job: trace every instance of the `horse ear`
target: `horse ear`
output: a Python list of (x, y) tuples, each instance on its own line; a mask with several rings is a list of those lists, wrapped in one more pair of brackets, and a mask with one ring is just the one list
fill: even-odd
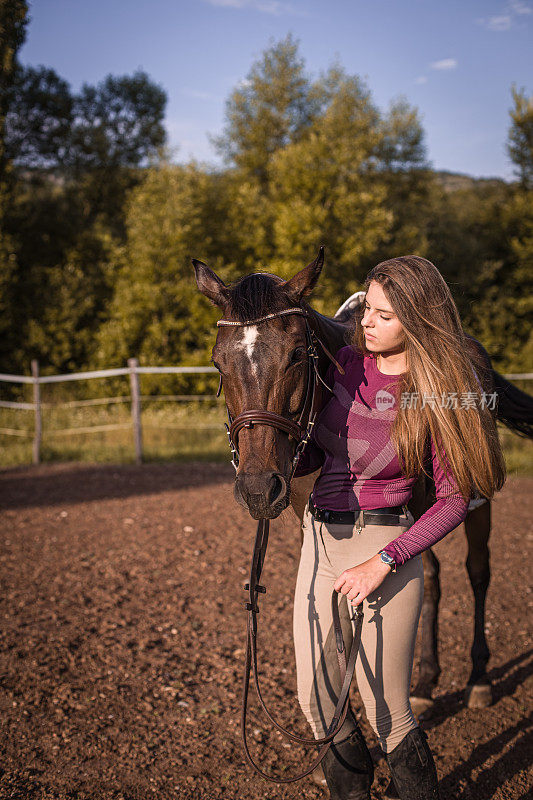
[(321, 245), (317, 258), (289, 279), (280, 285), (296, 304), (304, 297), (311, 293), (319, 278), (324, 262), (324, 247)]
[(192, 261), (195, 271), (196, 280), (199, 291), (203, 294), (214, 304), (223, 309), (226, 306), (228, 289), (221, 279), (205, 263), (193, 258)]

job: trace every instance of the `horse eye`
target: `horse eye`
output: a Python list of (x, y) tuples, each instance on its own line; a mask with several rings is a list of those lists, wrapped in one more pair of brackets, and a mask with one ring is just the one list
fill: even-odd
[(292, 352), (290, 362), (292, 364), (302, 361), (303, 357), (305, 353), (305, 349), (302, 347), (298, 347)]

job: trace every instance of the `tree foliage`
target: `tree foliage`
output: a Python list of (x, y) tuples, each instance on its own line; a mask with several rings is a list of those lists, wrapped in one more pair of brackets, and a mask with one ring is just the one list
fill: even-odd
[(7, 158), (15, 165), (31, 168), (39, 167), (44, 169), (62, 167), (66, 165), (70, 144), (70, 140), (73, 118), (73, 100), (68, 83), (59, 77), (54, 70), (43, 66), (35, 67), (19, 65), (15, 72), (9, 90), (9, 110), (6, 116), (5, 145)]
[(180, 363), (186, 357), (189, 362), (204, 363), (206, 348), (212, 335), (216, 312), (206, 313), (203, 300), (191, 278), (191, 257), (200, 253), (227, 278), (228, 272), (221, 264), (216, 223), (224, 216), (224, 189), (218, 176), (207, 173), (193, 163), (186, 166), (163, 164), (147, 172), (145, 179), (130, 195), (126, 215), (126, 242), (115, 249), (114, 256), (116, 275), (115, 291), (107, 323), (102, 326), (98, 339), (98, 356), (102, 364), (120, 365), (134, 354), (145, 363)]
[(524, 89), (518, 90), (513, 84), (512, 95), (514, 106), (510, 112), (512, 123), (509, 132), (507, 148), (509, 155), (515, 166), (515, 173), (518, 177), (522, 189), (528, 190), (533, 189), (533, 97), (527, 97)]
[(361, 266), (374, 252), (389, 230), (394, 215), (385, 206), (386, 192), (378, 172), (379, 149), (382, 141), (379, 114), (372, 102), (369, 92), (358, 79), (335, 68), (324, 79), (324, 93), (329, 95), (322, 112), (299, 140), (278, 151), (273, 158), (269, 172), (273, 218), (273, 239), (279, 259), (286, 262), (292, 271), (302, 265), (319, 244), (326, 243), (328, 251), (328, 270), (316, 295), (329, 296), (333, 302), (354, 289), (363, 277)]
[(368, 85), (336, 63), (319, 76), (309, 75), (292, 36), (270, 44), (227, 100), (224, 130), (214, 141), (225, 162), (220, 170), (196, 163), (173, 165), (166, 150), (164, 126), (165, 92), (143, 72), (117, 77), (109, 75), (95, 87), (85, 84), (77, 94), (51, 68), (19, 65), (15, 56), (24, 34), (27, 4), (13, 1), (1, 4), (4, 56), (2, 73), (0, 207), (0, 300), (3, 370), (27, 373), (31, 357), (38, 357), (44, 370), (67, 371), (89, 367), (123, 365), (133, 355), (146, 364), (204, 364), (208, 360), (218, 311), (196, 290), (190, 257), (206, 260), (227, 282), (259, 268), (287, 277), (310, 261), (321, 244), (326, 246), (327, 263), (312, 299), (317, 310), (332, 314), (349, 293), (359, 290), (369, 268), (383, 259), (414, 252), (432, 259), (449, 283), (466, 327), (485, 344), (500, 369), (531, 369), (531, 281), (533, 254), (533, 215), (531, 185), (531, 100), (514, 88), (508, 145), (519, 179), (516, 184), (434, 173), (427, 159), (425, 135), (417, 110), (403, 96), (393, 100), (387, 110), (378, 109)]
[(259, 60), (255, 62), (247, 76), (232, 93), (226, 103), (226, 121), (222, 135), (213, 138), (214, 144), (228, 165), (237, 167), (247, 175), (264, 183), (267, 178), (267, 170), (274, 153), (299, 138), (319, 112), (320, 104), (304, 68), (304, 63), (298, 54), (298, 45), (290, 35), (267, 49)]
[(28, 10), (27, 3), (23, 0), (1, 0), (0, 5), (0, 362), (7, 368), (14, 366), (17, 362), (13, 355), (18, 343), (19, 330), (17, 329), (15, 307), (16, 299), (14, 288), (18, 275), (16, 240), (7, 227), (7, 212), (13, 200), (14, 180), (5, 145), (5, 125), (10, 106), (9, 89), (18, 66), (17, 54), (25, 39)]
[(156, 157), (166, 137), (162, 122), (167, 96), (143, 72), (117, 78), (110, 75), (95, 88), (84, 84), (79, 94), (72, 94), (69, 85), (51, 69), (18, 66), (13, 72), (9, 93), (11, 99), (5, 125), (4, 140), (12, 172), (17, 177), (9, 206), (4, 213), (4, 231), (13, 243), (17, 262), (9, 276), (9, 303), (12, 313), (9, 328), (15, 339), (6, 343), (6, 366), (18, 364), (25, 370), (32, 355), (38, 355), (43, 365), (67, 372), (89, 362), (94, 356), (97, 333), (106, 318), (115, 287), (115, 276), (109, 260), (111, 250), (125, 238), (124, 215), (128, 193), (144, 178), (144, 166)]

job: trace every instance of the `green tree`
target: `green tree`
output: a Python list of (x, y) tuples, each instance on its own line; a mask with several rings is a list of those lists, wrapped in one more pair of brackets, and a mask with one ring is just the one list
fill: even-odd
[(501, 259), (489, 261), (483, 283), (478, 280), (480, 287), (480, 297), (475, 306), (475, 316), (472, 322), (472, 328), (494, 359), (500, 370), (521, 371), (530, 371), (532, 363), (533, 275), (533, 192), (516, 192), (514, 196), (502, 210), (500, 232), (506, 251)]
[[(62, 185), (52, 183), (49, 176), (36, 170), (16, 182), (7, 217), (16, 255), (16, 267), (13, 271), (10, 282), (11, 334), (7, 347), (10, 366), (8, 371), (27, 372), (30, 358), (38, 357), (44, 365), (50, 364), (61, 365), (55, 359), (54, 330), (43, 325), (46, 315), (54, 312), (58, 305), (53, 285), (57, 275), (62, 272), (65, 251), (73, 247), (79, 232), (80, 212), (66, 195)], [(36, 337), (37, 328), (42, 328), (41, 333)], [(90, 288), (86, 287), (86, 294), (91, 294)], [(72, 316), (76, 313), (73, 307)]]
[(266, 183), (268, 168), (274, 153), (299, 139), (320, 110), (320, 102), (313, 92), (311, 83), (304, 69), (304, 63), (298, 54), (298, 44), (289, 34), (285, 39), (271, 45), (253, 65), (246, 78), (231, 94), (226, 103), (224, 134), (211, 138), (218, 151), (224, 158), (228, 166), (235, 166), (246, 176), (257, 179), (262, 186)]
[(448, 176), (433, 175), (431, 185), (421, 221), (424, 227), (427, 244), (425, 255), (436, 264), (448, 283), (467, 329), (477, 330), (478, 307), (481, 296), (494, 279), (495, 272), (506, 257), (508, 250), (504, 228), (503, 212), (512, 197), (512, 188), (499, 180), (470, 180), (456, 186), (449, 186)]
[(0, 181), (5, 179), (6, 160), (5, 143), (5, 122), (12, 100), (10, 90), (18, 65), (17, 55), (20, 48), (25, 41), (28, 18), (28, 6), (26, 0), (1, 0), (0, 5)]
[(9, 90), (9, 110), (6, 116), (5, 140), (7, 156), (13, 164), (26, 169), (54, 170), (57, 175), (62, 168), (65, 173), (66, 160), (70, 150), (73, 119), (73, 99), (68, 82), (59, 77), (54, 70), (43, 66), (36, 67), (19, 65)]
[(430, 197), (434, 187), (434, 178), (427, 160), (425, 133), (416, 108), (411, 106), (403, 96), (392, 102), (381, 120), (381, 137), (379, 149), (379, 171), (381, 180), (386, 192), (385, 207), (392, 213), (393, 221), (386, 237), (375, 256), (379, 260), (411, 253), (428, 255), (428, 227), (431, 221), (429, 213)]
[(79, 94), (72, 95), (68, 84), (50, 68), (25, 66), (17, 68), (10, 90), (10, 109), (6, 119), (6, 146), (9, 157), (18, 168), (21, 176), (32, 170), (47, 171), (65, 184), (67, 192), (72, 189), (76, 197), (82, 199), (85, 210), (84, 229), (102, 215), (117, 235), (123, 233), (121, 212), (127, 192), (140, 180), (139, 168), (151, 163), (165, 143), (166, 137), (163, 121), (167, 96), (142, 70), (131, 76), (108, 76), (96, 86), (83, 85)]
[(84, 172), (93, 169), (136, 166), (147, 163), (148, 158), (166, 141), (166, 133), (163, 124), (164, 113), (167, 100), (165, 90), (153, 83), (145, 71), (139, 70), (131, 76), (126, 75), (120, 77), (109, 75), (97, 86), (83, 85), (79, 94), (74, 97), (74, 113), (75, 121), (73, 127), (71, 161), (76, 170)]
[(296, 42), (290, 36), (268, 48), (254, 64), (242, 85), (237, 87), (226, 104), (226, 122), (223, 135), (214, 140), (227, 165), (232, 199), (228, 206), (227, 229), (232, 231), (241, 263), (252, 269), (268, 265), (285, 274), (303, 261), (322, 243), (326, 244), (329, 263), (314, 298), (328, 309), (348, 291), (359, 288), (362, 275), (374, 260), (401, 252), (421, 251), (426, 242), (423, 224), (431, 178), (425, 156), (424, 132), (417, 113), (402, 97), (394, 102), (387, 113), (382, 115), (373, 102), (369, 90), (357, 76), (348, 76), (338, 63), (314, 81), (307, 73)]
[(508, 140), (508, 152), (516, 168), (519, 183), (508, 187), (506, 201), (495, 205), (489, 227), (491, 232), (487, 235), (498, 238), (493, 243), (491, 257), (485, 263), (485, 269), (478, 280), (479, 296), (473, 326), (501, 369), (518, 370), (530, 370), (533, 356), (533, 235), (533, 100), (526, 97), (523, 90), (519, 92), (513, 86), (512, 91), (515, 106), (510, 112), (511, 121)]
[(9, 90), (18, 66), (17, 54), (25, 39), (28, 10), (27, 3), (22, 0), (1, 0), (0, 5), (0, 359), (1, 369), (6, 371), (13, 367), (12, 351), (16, 336), (16, 328), (14, 322), (14, 302), (13, 283), (17, 270), (16, 244), (6, 225), (7, 209), (11, 206), (14, 185), (12, 171), (6, 151), (5, 142), (5, 121), (10, 108), (11, 99)]
[(167, 97), (163, 89), (153, 83), (145, 72), (138, 71), (132, 76), (108, 76), (95, 87), (84, 84), (79, 95), (74, 97), (74, 120), (68, 161), (76, 190), (82, 194), (85, 210), (84, 226), (91, 225), (97, 221), (108, 226), (119, 239), (125, 238), (123, 211), (127, 194), (142, 178), (141, 166), (145, 166), (158, 156), (166, 140), (163, 120)]
[(190, 258), (196, 257), (206, 260), (219, 271), (224, 280), (229, 278), (230, 268), (222, 263), (220, 256), (223, 223), (226, 216), (224, 179), (217, 175), (206, 172), (193, 163), (183, 166), (167, 164), (147, 170), (143, 182), (132, 191), (127, 208), (126, 223), (127, 235), (125, 243), (117, 247), (114, 254), (114, 267), (119, 271), (109, 317), (98, 336), (98, 354), (101, 365), (123, 365), (128, 357), (137, 356), (145, 364), (204, 364), (207, 359), (218, 310), (207, 308), (205, 299), (197, 292)]
[(16, 187), (5, 222), (16, 248), (17, 266), (10, 276), (10, 299), (14, 314), (10, 324), (14, 339), (9, 346), (11, 362), (25, 371), (30, 357), (37, 356), (44, 367), (64, 371), (80, 368), (93, 361), (97, 330), (105, 320), (116, 277), (110, 262), (110, 252), (125, 239), (124, 210), (127, 194), (143, 178), (143, 164), (158, 158), (165, 135), (162, 120), (166, 97), (144, 72), (118, 78), (109, 75), (98, 87), (83, 86), (79, 95), (71, 96), (68, 84), (47, 68), (18, 68), (11, 91), (13, 100), (6, 127), (8, 148), (16, 168)]
[(348, 293), (357, 289), (363, 277), (365, 261), (385, 236), (392, 222), (392, 214), (384, 207), (385, 193), (378, 176), (378, 155), (382, 140), (379, 112), (373, 103), (369, 91), (356, 76), (348, 76), (338, 67), (332, 67), (322, 81), (323, 96), (327, 98), (327, 106), (299, 140), (278, 151), (273, 159), (269, 173), (274, 214), (274, 236), (277, 258), (289, 271), (304, 263), (321, 243), (327, 247), (327, 269), (314, 296), (327, 304), (336, 304)]
[(514, 106), (510, 111), (512, 123), (509, 131), (507, 149), (509, 155), (515, 166), (515, 172), (523, 189), (533, 189), (533, 97), (527, 97), (524, 89), (518, 91), (513, 84), (512, 93)]

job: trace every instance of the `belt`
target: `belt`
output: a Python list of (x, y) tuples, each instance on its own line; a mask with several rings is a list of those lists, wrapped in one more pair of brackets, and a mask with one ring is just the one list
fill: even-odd
[(408, 514), (406, 506), (398, 506), (356, 511), (339, 511), (327, 509), (317, 508), (314, 503), (310, 494), (308, 503), (309, 511), (312, 513), (316, 520), (334, 524), (341, 524), (354, 525), (361, 522), (361, 513), (362, 515), (362, 524), (392, 525), (396, 525), (400, 524), (400, 517)]

